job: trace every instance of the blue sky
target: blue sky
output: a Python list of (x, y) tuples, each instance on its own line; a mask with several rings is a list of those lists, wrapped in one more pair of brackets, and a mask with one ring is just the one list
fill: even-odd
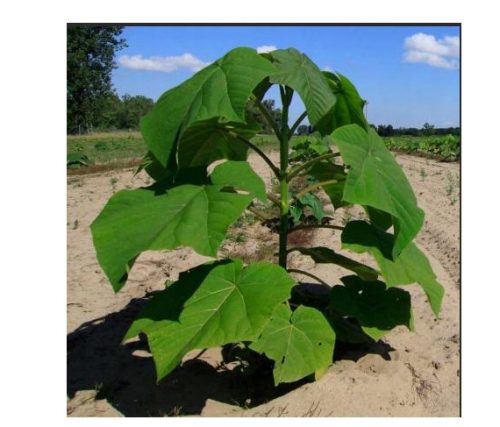
[[(450, 26), (362, 27), (277, 26), (253, 27), (198, 27), (126, 27), (123, 34), (129, 46), (117, 53), (118, 68), (113, 72), (113, 82), (118, 94), (145, 95), (156, 100), (163, 92), (189, 78), (200, 67), (221, 57), (230, 49), (240, 46), (268, 49), (294, 47), (306, 54), (321, 68), (340, 72), (348, 77), (357, 87), (362, 97), (368, 101), (367, 113), (370, 124), (391, 124), (396, 127), (420, 127), (426, 122), (442, 127), (459, 125), (459, 92), (458, 45), (459, 28)], [(295, 96), (289, 117), (293, 120), (304, 111), (300, 100)], [(276, 91), (271, 91), (267, 97), (278, 99)]]

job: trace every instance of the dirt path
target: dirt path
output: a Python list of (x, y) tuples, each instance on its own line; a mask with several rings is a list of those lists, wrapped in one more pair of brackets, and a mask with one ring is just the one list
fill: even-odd
[[(396, 328), (376, 345), (359, 351), (345, 353), (319, 381), (299, 386), (274, 388), (245, 380), (219, 365), (221, 358), (220, 349), (211, 349), (193, 361), (196, 352), (187, 356), (182, 366), (156, 386), (153, 362), (143, 341), (120, 345), (122, 336), (149, 294), (159, 290), (166, 279), (175, 279), (178, 273), (207, 260), (188, 249), (165, 252), (146, 252), (139, 257), (123, 290), (115, 295), (96, 261), (89, 226), (111, 195), (122, 188), (135, 188), (149, 183), (146, 175), (133, 176), (131, 169), (68, 178), (68, 299), (67, 314), (68, 350), (68, 415), (73, 416), (151, 416), (193, 414), (212, 416), (456, 416), (459, 412), (459, 199), (459, 165), (454, 163), (443, 163), (399, 154), (395, 157), (403, 167), (415, 190), (419, 204), (426, 213), (426, 221), (417, 241), (428, 257), (446, 292), (440, 320), (434, 320), (425, 298), (417, 286), (407, 287), (412, 296), (416, 329), (412, 334), (403, 328)], [(231, 231), (232, 239), (221, 248), (221, 253), (233, 256), (273, 258), (276, 237), (259, 224), (240, 224)], [(315, 264), (307, 257), (293, 254), (289, 261), (293, 268), (308, 269), (331, 284), (346, 272), (329, 266)], [(303, 237), (309, 244), (335, 246), (339, 237), (329, 230), (321, 230)], [(270, 172), (259, 158), (251, 157), (254, 168), (265, 180), (270, 181)], [(345, 212), (336, 219), (340, 223), (357, 212)], [(366, 263), (373, 262), (362, 256)]]

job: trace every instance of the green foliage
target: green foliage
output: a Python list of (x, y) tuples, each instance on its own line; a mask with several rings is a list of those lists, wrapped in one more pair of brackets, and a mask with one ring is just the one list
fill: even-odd
[(460, 137), (450, 134), (440, 136), (400, 136), (384, 139), (387, 148), (413, 154), (418, 154), (448, 161), (454, 161), (460, 158)]
[(318, 129), (324, 134), (329, 133), (334, 129), (349, 124), (356, 124), (367, 130), (369, 126), (363, 113), (363, 109), (365, 102), (359, 95), (355, 87), (347, 78), (340, 74), (336, 74), (329, 72), (323, 72), (333, 93), (335, 94), (337, 101), (325, 117), (317, 125)]
[(158, 100), (153, 110), (142, 119), (141, 128), (146, 143), (151, 151), (163, 166), (167, 166), (169, 159), (173, 161), (177, 147), (181, 147), (183, 138), (190, 125), (200, 121), (217, 118), (220, 123), (227, 126), (221, 127), (222, 131), (238, 133), (238, 129), (232, 129), (231, 122), (245, 124), (245, 105), (254, 88), (264, 79), (275, 71), (273, 65), (253, 50), (248, 48), (238, 48), (231, 51), (222, 58), (197, 73), (184, 83), (164, 93)]
[(91, 129), (95, 125), (109, 98), (113, 93), (111, 81), (111, 74), (114, 67), (114, 55), (116, 51), (126, 46), (125, 40), (120, 37), (123, 27), (114, 25), (69, 25), (67, 31), (67, 127), (68, 133), (79, 133)]
[[(130, 327), (124, 339), (132, 338), (140, 332), (146, 333), (155, 360), (158, 381), (175, 368), (185, 354), (193, 349), (216, 346), (242, 341), (252, 341), (259, 337), (269, 321), (275, 308), (287, 299), (294, 282), (281, 267), (260, 261), (245, 268), (241, 260), (234, 260), (199, 266), (192, 270), (181, 275), (178, 281), (153, 298)], [(261, 280), (266, 276), (266, 281)]]
[[(261, 111), (255, 104), (251, 103), (246, 103), (246, 116), (255, 121), (261, 129), (261, 133), (268, 135), (272, 134), (272, 126), (267, 122), (266, 118)], [(262, 106), (266, 109), (276, 125), (279, 126), (281, 119), (281, 110), (275, 107), (275, 101), (271, 99), (266, 99), (262, 101)]]
[[(263, 55), (250, 48), (237, 48), (162, 95), (140, 126), (148, 150), (141, 166), (156, 182), (150, 187), (117, 192), (108, 202), (91, 227), (98, 260), (116, 292), (123, 287), (136, 258), (145, 250), (165, 250), (187, 247), (216, 260), (180, 274), (179, 279), (153, 298), (131, 326), (125, 340), (145, 332), (155, 362), (158, 380), (169, 374), (190, 350), (229, 344), (266, 355), (273, 363), (275, 384), (295, 381), (313, 374), (317, 379), (331, 364), (336, 341), (359, 342), (378, 339), (400, 324), (413, 329), (410, 295), (397, 287), (417, 282), (423, 289), (437, 317), (444, 293), (424, 255), (413, 242), (423, 223), (423, 213), (404, 174), (378, 135), (367, 123), (363, 113), (364, 102), (352, 83), (343, 75), (322, 72), (307, 56), (293, 49), (277, 50)], [(274, 231), (279, 229), (279, 266), (261, 261), (244, 266), (240, 259), (225, 259), (219, 248), (225, 237), (242, 244), (244, 235), (239, 232), (226, 237), (230, 224), (244, 225), (245, 208), (258, 215), (252, 203), (266, 204), (268, 196), (279, 208), (279, 216), (268, 221)], [(308, 293), (308, 283), (296, 284), (287, 265), (287, 255), (294, 250), (311, 257), (316, 263), (334, 264), (357, 275), (341, 278), (342, 285), (330, 286), (319, 278), (321, 293)], [(305, 247), (288, 248), (288, 233), (310, 227), (342, 228), (341, 248)], [(299, 127), (300, 120), (290, 129), (288, 122), (288, 107), (295, 91), (302, 98), (309, 121), (317, 129), (316, 133), (290, 141), (292, 130)], [(348, 219), (344, 228), (330, 225), (323, 206), (321, 192), (329, 198), (335, 210), (357, 204), (365, 210), (369, 222)], [(248, 149), (254, 149), (270, 168), (276, 185), (267, 191), (263, 181), (246, 161)], [(339, 253), (340, 249), (373, 255), (378, 270)], [(282, 102), (280, 110), (264, 100), (265, 93), (273, 83), (279, 85)], [(280, 168), (259, 148), (266, 140), (280, 147)], [(271, 130), (276, 133), (264, 139), (256, 134)], [(261, 121), (267, 121), (267, 131)]]
[(409, 243), (399, 256), (392, 258), (395, 236), (363, 221), (351, 221), (345, 228), (342, 234), (342, 247), (358, 253), (370, 252), (378, 263), (380, 271), (388, 286), (395, 286), (416, 283), (420, 284), (427, 296), (432, 309), (437, 317), (440, 310), (444, 291), (443, 287), (438, 283), (430, 265), (424, 254), (420, 251), (414, 243)]
[(67, 140), (67, 153), (78, 152), (85, 155), (97, 163), (105, 163), (127, 159), (143, 157), (144, 153), (147, 149), (142, 137), (140, 134), (132, 132), (109, 132), (107, 133), (102, 133), (79, 135), (68, 135)]
[(391, 257), (397, 257), (406, 246), (412, 241), (419, 231), (424, 221), (424, 213), (417, 205), (416, 199), (409, 183), (401, 169), (374, 130), (365, 131), (357, 125), (347, 125), (338, 129), (332, 134), (345, 162), (350, 168), (345, 184), (343, 200), (355, 204), (372, 207), (392, 215), (395, 229), (395, 239)]
[(319, 69), (307, 56), (294, 49), (287, 49), (285, 50), (276, 50), (270, 53), (277, 71), (270, 76), (270, 82), (278, 84), (285, 85), (297, 91), (305, 105), (310, 123), (315, 126), (331, 109), (335, 105), (336, 97), (333, 92), (329, 89), (328, 82)]
[(331, 142), (329, 137), (322, 138), (319, 133), (315, 133), (303, 138), (297, 138), (290, 143), (291, 151), (289, 158), (290, 163), (301, 162), (313, 159), (319, 155), (325, 154), (330, 151), (330, 144)]
[(68, 153), (67, 158), (67, 167), (73, 167), (88, 166), (93, 163), (86, 155), (78, 152), (74, 153)]
[(307, 215), (307, 208), (309, 208), (317, 223), (321, 221), (325, 215), (324, 210), (322, 203), (318, 197), (311, 193), (307, 193), (297, 199), (291, 206), (294, 209), (293, 214), (295, 222), (298, 223), (306, 219)]
[[(214, 170), (215, 175), (214, 179), (204, 184), (195, 185), (187, 183), (173, 187), (170, 182), (161, 182), (150, 187), (133, 190), (122, 190), (112, 197), (92, 225), (93, 238), (99, 261), (116, 291), (125, 284), (129, 271), (138, 255), (146, 250), (174, 249), (181, 246), (189, 246), (202, 255), (215, 257), (229, 226), (239, 217), (255, 195), (256, 183), (260, 179), (257, 175), (236, 186), (234, 180), (235, 167), (229, 174), (216, 173), (218, 168), (226, 168), (222, 165)], [(250, 192), (246, 195), (234, 192), (224, 191), (227, 186)], [(189, 173), (189, 181), (200, 181), (195, 174)], [(240, 164), (243, 173), (249, 174), (247, 167)], [(142, 220), (147, 214), (147, 221)]]
[(275, 384), (277, 385), (283, 382), (293, 382), (328, 367), (332, 361), (335, 338), (334, 332), (322, 313), (314, 308), (299, 305), (293, 312), (288, 305), (280, 304), (274, 312), (271, 320), (267, 325), (262, 334), (250, 347), (256, 352), (263, 353), (276, 363), (273, 371)]

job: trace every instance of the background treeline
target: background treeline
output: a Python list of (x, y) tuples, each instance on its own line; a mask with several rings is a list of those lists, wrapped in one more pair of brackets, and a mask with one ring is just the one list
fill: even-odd
[(421, 136), (444, 135), (449, 135), (460, 136), (460, 127), (455, 127), (437, 128), (433, 125), (426, 123), (420, 128), (416, 128), (412, 127), (408, 128), (404, 127), (395, 128), (391, 125), (380, 125), (376, 126), (372, 124), (371, 126), (376, 130), (379, 135), (383, 137), (402, 136)]
[[(402, 127), (394, 128), (391, 124), (387, 125), (378, 125), (370, 124), (371, 127), (376, 130), (379, 135), (383, 137), (404, 136), (434, 136), (449, 135), (460, 136), (460, 127), (454, 127), (438, 128), (426, 122), (421, 128), (409, 127)], [(314, 131), (313, 127), (306, 125), (300, 125), (297, 130), (297, 135), (308, 135)]]
[(125, 129), (130, 130), (135, 130), (139, 129), (140, 119), (153, 108), (154, 102), (152, 99), (145, 96), (131, 96), (127, 94), (120, 97), (114, 94), (107, 97), (102, 108), (101, 113), (96, 119), (94, 126), (94, 130), (109, 131)]

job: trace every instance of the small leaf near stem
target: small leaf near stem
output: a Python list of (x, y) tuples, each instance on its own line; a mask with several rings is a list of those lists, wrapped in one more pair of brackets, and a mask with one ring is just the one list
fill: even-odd
[(333, 180), (328, 180), (312, 184), (306, 187), (294, 196), (294, 198), (298, 200), (301, 197), (306, 194), (322, 186), (337, 183), (338, 181), (339, 180), (331, 179)]
[(326, 154), (316, 157), (292, 169), (291, 170), (288, 174), (288, 181), (290, 181), (295, 177), (302, 171), (308, 168), (316, 163), (327, 159), (336, 157), (340, 156), (340, 153), (326, 153)]
[(290, 273), (295, 273), (304, 275), (310, 277), (314, 279), (319, 283), (329, 288), (332, 288), (327, 283), (318, 277), (313, 274), (302, 270), (296, 269), (288, 269), (287, 271)]

